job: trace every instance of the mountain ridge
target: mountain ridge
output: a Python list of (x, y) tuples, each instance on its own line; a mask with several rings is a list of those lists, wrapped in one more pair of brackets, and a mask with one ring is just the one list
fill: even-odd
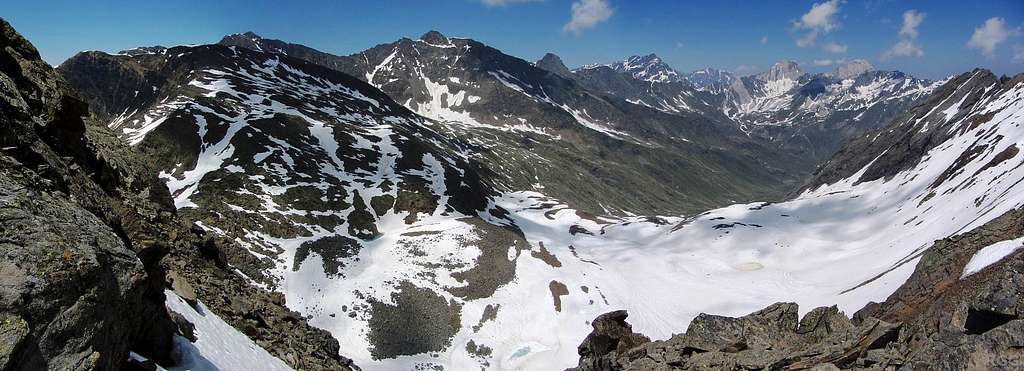
[[(468, 130), (535, 132), (545, 149), (530, 152), (571, 159), (559, 162), (573, 164), (601, 159), (599, 153), (622, 152), (623, 146), (610, 141), (624, 141), (630, 152), (642, 151), (650, 153), (660, 147), (690, 147), (698, 143), (715, 143), (714, 147), (732, 148), (738, 145), (759, 152), (774, 152), (748, 145), (722, 142), (722, 137), (732, 141), (746, 141), (741, 133), (722, 121), (720, 114), (708, 120), (689, 112), (678, 112), (679, 119), (664, 116), (648, 107), (636, 107), (614, 97), (597, 94), (561, 78), (553, 79), (546, 77), (549, 72), (470, 39), (448, 39), (452, 46), (440, 47), (418, 40), (404, 38), (392, 43), (379, 45), (362, 52), (326, 61), (314, 56), (309, 60), (329, 66), (348, 65), (344, 67), (332, 67), (378, 86), (395, 100), (424, 116), (447, 124), (453, 133)], [(588, 165), (572, 171), (592, 180), (584, 182), (600, 187), (584, 199), (578, 190), (570, 190), (551, 174), (524, 173), (504, 180), (515, 188), (528, 190), (535, 183), (522, 183), (523, 178), (541, 177), (539, 183), (555, 196), (583, 205), (591, 212), (600, 212), (604, 207), (589, 201), (598, 193), (610, 195), (618, 193), (603, 185), (609, 178), (618, 181), (634, 177), (638, 172), (615, 164), (625, 162), (632, 166), (645, 166), (628, 157), (618, 156), (616, 163), (602, 162), (608, 170), (598, 179), (589, 174), (594, 169)], [(711, 205), (707, 201), (721, 197), (713, 195), (702, 196), (704, 201), (669, 196), (669, 191), (655, 188), (657, 200), (636, 200), (639, 195), (628, 195), (620, 201), (610, 201), (612, 210), (631, 204), (646, 205), (642, 208), (627, 206), (633, 211), (670, 206), (677, 210), (697, 210), (685, 204)], [(799, 165), (768, 165), (770, 171), (751, 169), (750, 176), (773, 178), (786, 172), (800, 173), (811, 164), (800, 164), (799, 160), (785, 160)], [(502, 167), (518, 173), (530, 165), (508, 156), (492, 159), (492, 167)], [(684, 184), (689, 188), (707, 188), (693, 185), (696, 179), (668, 178), (660, 176), (645, 183), (673, 187)], [(735, 181), (723, 179), (717, 182), (736, 197), (751, 191), (746, 180)], [(259, 39), (261, 49), (284, 50), (278, 41)], [(502, 134), (497, 138), (512, 148), (520, 147), (519, 139)], [(554, 138), (571, 139), (577, 148), (567, 152), (562, 144), (555, 146)], [(693, 156), (687, 153), (674, 151), (667, 155), (657, 155), (650, 158)], [(686, 140), (663, 142), (665, 134)], [(768, 159), (784, 156), (776, 153), (754, 156)], [(727, 161), (735, 163), (738, 159), (712, 159), (713, 162)], [(638, 175), (655, 174), (651, 170), (643, 169)], [(729, 169), (720, 169), (730, 177), (735, 177)], [(633, 125), (623, 126), (619, 123), (633, 121)], [(748, 156), (739, 152), (727, 156)], [(577, 154), (577, 150), (587, 151), (586, 155)], [(534, 156), (522, 152), (518, 157)], [(630, 186), (616, 185), (616, 189)]]
[[(275, 290), (295, 316), (331, 333), (344, 353), (366, 368), (394, 369), (583, 366), (597, 343), (575, 348), (599, 322), (619, 326), (624, 316), (594, 320), (600, 313), (626, 308), (637, 331), (669, 342), (652, 342), (645, 365), (671, 367), (703, 357), (773, 356), (754, 332), (715, 331), (731, 341), (675, 349), (671, 335), (687, 324), (735, 323), (700, 312), (740, 315), (779, 301), (793, 301), (824, 321), (847, 329), (838, 311), (869, 317), (871, 304), (897, 294), (911, 301), (926, 293), (934, 273), (917, 274), (913, 266), (959, 275), (959, 263), (997, 239), (1016, 237), (982, 232), (964, 245), (952, 235), (984, 227), (1022, 205), (1018, 174), (1022, 79), (999, 79), (981, 70), (959, 76), (886, 109), (912, 105), (886, 127), (864, 128), (798, 192), (777, 202), (729, 203), (760, 196), (742, 192), (743, 183), (772, 187), (800, 172), (781, 151), (762, 147), (761, 131), (745, 130), (722, 110), (723, 93), (697, 89), (690, 81), (651, 82), (604, 65), (564, 77), (474, 41), (429, 32), (417, 39), (404, 38), (344, 58), (240, 33), (223, 44), (114, 55), (84, 53), (59, 70), (110, 118), (107, 123), (157, 169), (179, 214), (210, 240), (235, 242), (195, 249), (236, 270), (230, 275), (259, 292)], [(761, 76), (736, 79), (758, 100), (766, 91), (831, 108), (827, 93), (881, 82), (913, 81), (896, 73), (869, 71), (841, 81), (825, 74), (795, 76), (800, 66), (785, 63)], [(215, 312), (242, 329), (254, 315), (245, 305), (210, 297)], [(840, 364), (914, 359), (856, 347)], [(798, 305), (784, 305), (759, 313), (776, 313), (800, 332)], [(1017, 325), (997, 329), (973, 344), (1004, 344), (998, 334)], [(988, 301), (981, 300), (957, 318), (975, 318)], [(262, 345), (277, 338), (261, 329), (250, 335)], [(947, 329), (990, 330), (949, 320)], [(981, 316), (1007, 316), (1011, 309), (985, 309)], [(977, 276), (1018, 273), (981, 267)], [(808, 335), (816, 341), (835, 335), (827, 329)], [(961, 289), (945, 297), (965, 304)], [(695, 211), (680, 213), (683, 196)], [(669, 216), (637, 216), (631, 209)], [(202, 280), (193, 284), (209, 295)], [(893, 301), (882, 307), (907, 308)], [(800, 121), (799, 129), (819, 123)]]

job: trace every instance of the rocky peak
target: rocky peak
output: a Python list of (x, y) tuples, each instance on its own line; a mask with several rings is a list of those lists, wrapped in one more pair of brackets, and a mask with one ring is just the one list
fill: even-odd
[(761, 79), (766, 82), (784, 80), (782, 79), (796, 80), (804, 74), (797, 63), (794, 61), (779, 61), (772, 66), (768, 71), (760, 75)]
[(157, 45), (156, 46), (142, 47), (137, 47), (129, 49), (121, 50), (116, 54), (135, 56), (139, 55), (152, 54), (161, 54), (165, 52), (167, 48), (163, 46)]
[(450, 44), (450, 40), (445, 36), (441, 33), (435, 30), (431, 30), (422, 35), (419, 39), (425, 42), (430, 44), (441, 45), (445, 45)]
[(632, 56), (628, 59), (635, 60), (639, 61), (644, 64), (651, 63), (661, 63), (661, 58), (654, 53), (651, 53), (645, 56)]
[(641, 80), (655, 82), (676, 82), (682, 80), (678, 72), (673, 69), (654, 53), (643, 56), (636, 55), (628, 57), (626, 60), (612, 64), (611, 67), (618, 72), (628, 73), (632, 74), (634, 78)]
[(867, 61), (863, 59), (854, 59), (854, 60), (842, 62), (838, 65), (833, 73), (835, 77), (843, 80), (853, 78), (858, 76), (873, 69), (873, 66)]
[(228, 35), (223, 37), (219, 43), (223, 45), (232, 45), (242, 47), (259, 50), (259, 45), (263, 39), (261, 36), (251, 31), (247, 31), (247, 32)]
[(686, 75), (685, 79), (693, 84), (699, 90), (715, 92), (721, 92), (727, 90), (735, 80), (735, 76), (728, 72), (708, 67), (706, 68), (694, 71)]
[(573, 75), (564, 64), (560, 57), (552, 53), (546, 53), (541, 59), (536, 62), (536, 67), (556, 74), (563, 77), (569, 78)]

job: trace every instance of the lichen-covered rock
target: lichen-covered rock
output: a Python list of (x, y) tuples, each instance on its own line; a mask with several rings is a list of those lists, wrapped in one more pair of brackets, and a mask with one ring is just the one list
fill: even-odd
[(797, 333), (809, 337), (811, 341), (815, 341), (823, 339), (834, 333), (848, 331), (854, 326), (846, 315), (839, 311), (837, 306), (830, 307), (818, 307), (807, 313), (800, 321)]
[(11, 358), (18, 348), (22, 347), (23, 343), (29, 334), (29, 330), (28, 325), (21, 317), (7, 313), (2, 313), (0, 316), (0, 369), (5, 370), (10, 369), (14, 363)]

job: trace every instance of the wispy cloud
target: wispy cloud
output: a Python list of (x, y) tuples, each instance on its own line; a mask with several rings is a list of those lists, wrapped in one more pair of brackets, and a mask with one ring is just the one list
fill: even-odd
[(817, 38), (817, 32), (812, 31), (805, 34), (797, 39), (796, 44), (797, 46), (802, 48), (809, 47), (815, 45)]
[(828, 42), (822, 46), (822, 49), (830, 53), (845, 53), (848, 48), (846, 45), (840, 44), (833, 42)]
[(913, 10), (906, 10), (903, 15), (903, 19), (901, 28), (898, 34), (899, 41), (887, 50), (881, 55), (881, 59), (886, 60), (897, 57), (920, 57), (924, 55), (923, 51), (916, 41), (919, 34), (918, 28), (924, 21), (926, 14)]
[(613, 10), (610, 6), (607, 0), (577, 0), (572, 3), (571, 8), (571, 18), (569, 22), (563, 26), (563, 31), (579, 34), (585, 30), (593, 27), (599, 23), (606, 21), (612, 16)]
[(881, 59), (888, 60), (897, 57), (919, 57), (923, 56), (923, 50), (912, 41), (910, 40), (901, 40), (887, 50), (882, 54)]
[(903, 17), (903, 22), (898, 36), (912, 39), (916, 39), (918, 36), (918, 31), (917, 29), (924, 20), (926, 14), (912, 9), (904, 12)]
[(756, 66), (748, 65), (738, 65), (734, 70), (734, 72), (742, 74), (756, 72), (760, 70), (760, 68)]
[(1014, 51), (1013, 57), (1012, 59), (1013, 63), (1024, 63), (1024, 45), (1016, 44), (1013, 49)]
[[(793, 30), (799, 34), (796, 40), (796, 45), (801, 48), (805, 48), (815, 46), (818, 41), (819, 35), (827, 34), (839, 28), (840, 24), (837, 19), (840, 9), (840, 5), (844, 4), (844, 0), (830, 0), (820, 3), (814, 3), (809, 11), (803, 14), (799, 19), (793, 22)], [(830, 53), (845, 53), (847, 49), (846, 45), (839, 43), (830, 41), (822, 45), (823, 50)]]
[(768, 38), (767, 36), (763, 36), (760, 40), (760, 42), (763, 46), (764, 45), (768, 43)]
[(982, 54), (988, 58), (993, 58), (998, 45), (1004, 42), (1012, 36), (1018, 35), (1021, 31), (1021, 27), (1012, 28), (1008, 28), (1004, 19), (999, 17), (992, 17), (987, 20), (980, 26), (976, 28), (968, 42), (966, 47), (980, 50)]
[(815, 66), (830, 66), (841, 62), (841, 60), (823, 59), (815, 59), (817, 60), (813, 60), (812, 64)]
[(505, 6), (514, 4), (531, 2), (542, 1), (540, 0), (481, 0), (483, 4), (488, 6), (495, 7)]

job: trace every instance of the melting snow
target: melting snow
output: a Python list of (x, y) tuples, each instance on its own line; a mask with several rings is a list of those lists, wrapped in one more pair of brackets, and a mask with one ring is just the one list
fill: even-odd
[(961, 278), (965, 278), (968, 276), (978, 272), (991, 265), (996, 263), (1020, 249), (1024, 246), (1024, 238), (1009, 240), (998, 242), (981, 249), (975, 253), (965, 267)]
[(175, 346), (182, 358), (182, 363), (167, 370), (213, 371), (232, 370), (259, 370), (263, 371), (292, 370), (289, 366), (260, 347), (246, 336), (214, 314), (202, 302), (198, 303), (198, 309), (194, 309), (172, 291), (165, 289), (167, 309), (178, 313), (195, 326), (196, 343), (192, 343), (180, 336), (175, 336)]

